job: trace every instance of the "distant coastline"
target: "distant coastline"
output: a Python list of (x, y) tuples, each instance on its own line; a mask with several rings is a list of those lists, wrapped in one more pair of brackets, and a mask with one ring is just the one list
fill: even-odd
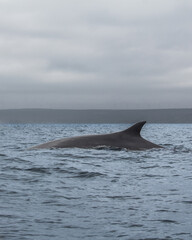
[(10, 109), (8, 110), (0, 110), (0, 123), (47, 123), (131, 123), (139, 121), (145, 120), (149, 123), (192, 123), (192, 109), (160, 109), (138, 110), (102, 110), (82, 110), (48, 109)]

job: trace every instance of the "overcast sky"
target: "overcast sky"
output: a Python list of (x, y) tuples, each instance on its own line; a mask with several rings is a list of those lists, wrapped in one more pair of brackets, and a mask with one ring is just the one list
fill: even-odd
[(186, 0), (47, 0), (0, 0), (0, 109), (13, 108), (39, 108), (96, 109), (104, 108), (117, 109), (164, 108), (187, 108), (192, 107), (192, 0)]

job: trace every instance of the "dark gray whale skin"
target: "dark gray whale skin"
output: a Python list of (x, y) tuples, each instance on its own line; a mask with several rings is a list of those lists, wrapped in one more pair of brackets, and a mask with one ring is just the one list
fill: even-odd
[(43, 149), (48, 148), (46, 149), (57, 148), (94, 148), (105, 147), (122, 149), (133, 150), (142, 150), (156, 148), (162, 148), (161, 146), (157, 145), (146, 140), (141, 137), (140, 132), (143, 126), (146, 122), (147, 121), (142, 121), (144, 122), (139, 122), (134, 125), (131, 127), (123, 131), (109, 134), (97, 135), (88, 135), (75, 137), (67, 138), (62, 139), (49, 142), (39, 145), (33, 147), (30, 149)]

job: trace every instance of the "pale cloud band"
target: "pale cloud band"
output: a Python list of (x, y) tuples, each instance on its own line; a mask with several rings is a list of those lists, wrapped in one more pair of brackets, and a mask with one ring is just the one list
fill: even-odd
[(188, 0), (172, 0), (168, 1), (162, 0), (102, 0), (97, 1), (89, 0), (64, 0), (47, 1), (41, 0), (0, 0), (0, 104), (0, 108), (74, 108), (78, 109), (95, 108), (129, 109), (138, 108), (186, 108), (191, 107), (192, 77), (192, 32), (191, 28), (192, 16), (192, 2)]

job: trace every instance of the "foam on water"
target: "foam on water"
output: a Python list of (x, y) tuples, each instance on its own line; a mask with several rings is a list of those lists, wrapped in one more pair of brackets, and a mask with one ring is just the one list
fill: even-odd
[(191, 219), (192, 211), (192, 163), (191, 159), (192, 147), (192, 124), (149, 124), (143, 129), (142, 134), (145, 138), (155, 143), (163, 145), (165, 149), (157, 149), (142, 151), (113, 150), (104, 148), (96, 149), (60, 149), (26, 150), (30, 147), (50, 140), (84, 134), (93, 134), (113, 132), (127, 129), (127, 125), (104, 124), (100, 125), (89, 124), (39, 125), (0, 125), (0, 239), (32, 240), (89, 239), (113, 239), (148, 240), (156, 239), (167, 240), (192, 239)]

